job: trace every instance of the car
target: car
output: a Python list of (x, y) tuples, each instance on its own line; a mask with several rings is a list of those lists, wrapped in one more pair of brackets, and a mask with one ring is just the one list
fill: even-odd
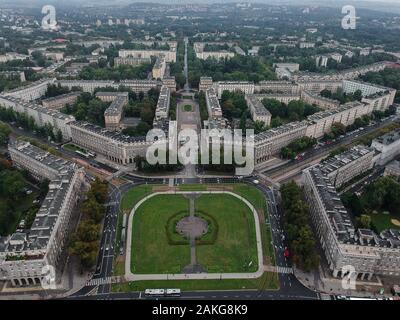
[(287, 247), (285, 247), (284, 253), (284, 257), (287, 258), (289, 257), (290, 253)]

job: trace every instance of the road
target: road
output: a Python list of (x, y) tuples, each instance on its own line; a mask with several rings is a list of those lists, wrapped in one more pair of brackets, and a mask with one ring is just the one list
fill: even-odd
[[(284, 233), (282, 226), (282, 218), (277, 199), (278, 192), (270, 187), (261, 183), (254, 183), (254, 180), (259, 179), (256, 175), (242, 179), (234, 178), (177, 178), (173, 180), (175, 185), (196, 183), (200, 184), (219, 183), (246, 183), (255, 187), (262, 191), (266, 198), (268, 209), (269, 219), (273, 244), (278, 270), (286, 271), (291, 267), (284, 255), (284, 241), (282, 237)], [(292, 299), (319, 299), (320, 295), (305, 287), (297, 280), (292, 273), (279, 273), (280, 289), (272, 291), (260, 291), (256, 290), (250, 291), (237, 290), (223, 291), (208, 291), (182, 292), (181, 299), (269, 299), (273, 300)], [(93, 279), (104, 279), (112, 275), (112, 256), (114, 253), (116, 218), (115, 213), (118, 208), (110, 205), (106, 215), (104, 226), (103, 235), (101, 243), (103, 248), (108, 244), (111, 248), (109, 252), (100, 251), (95, 274)], [(143, 292), (113, 293), (110, 292), (110, 284), (99, 285), (97, 291), (95, 285), (90, 285), (83, 288), (73, 295), (68, 298), (72, 299), (116, 299), (120, 300), (129, 299), (144, 299)], [(137, 178), (130, 174), (124, 176), (129, 182), (120, 187), (118, 191), (112, 189), (109, 198), (109, 202), (117, 202), (122, 193), (139, 184), (163, 184), (168, 183), (167, 179), (145, 179)]]
[(399, 120), (396, 118), (390, 118), (380, 122), (378, 122), (374, 125), (367, 127), (361, 132), (353, 132), (343, 138), (340, 138), (328, 145), (325, 145), (318, 148), (306, 152), (302, 159), (298, 160), (293, 160), (271, 169), (262, 170), (262, 172), (272, 178), (277, 177), (281, 175), (297, 168), (300, 168), (317, 159), (323, 157), (327, 156), (331, 151), (341, 146), (347, 145), (353, 142), (354, 140), (366, 135), (390, 123)]
[(186, 81), (184, 86), (184, 90), (187, 91), (191, 90), (190, 89), (190, 87), (188, 75), (188, 55), (187, 53), (188, 39), (186, 36), (184, 39), (185, 48), (184, 63), (184, 74)]
[(119, 254), (119, 252), (115, 252), (116, 234), (117, 230), (119, 207), (122, 194), (132, 188), (135, 184), (131, 182), (127, 182), (121, 186), (117, 187), (109, 183), (109, 192), (106, 207), (102, 234), (100, 244), (100, 248), (97, 260), (95, 272), (92, 277), (92, 281), (86, 286), (74, 294), (73, 296), (79, 296), (84, 295), (97, 288), (97, 293), (102, 294), (109, 293), (111, 289), (111, 283), (101, 284), (101, 281), (99, 285), (93, 284), (99, 279), (104, 280), (112, 276), (113, 268), (113, 261), (115, 256)]

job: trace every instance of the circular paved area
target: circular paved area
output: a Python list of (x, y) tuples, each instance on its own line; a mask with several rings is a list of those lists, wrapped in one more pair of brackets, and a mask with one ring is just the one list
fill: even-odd
[(191, 238), (199, 238), (206, 233), (207, 233), (208, 227), (208, 223), (204, 219), (197, 217), (193, 216), (190, 216), (183, 218), (177, 223), (176, 228), (177, 232), (181, 234), (190, 239)]

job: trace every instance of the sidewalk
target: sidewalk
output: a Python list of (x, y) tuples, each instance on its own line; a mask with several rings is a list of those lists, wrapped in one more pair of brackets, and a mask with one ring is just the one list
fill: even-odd
[(382, 286), (382, 284), (378, 277), (378, 282), (356, 280), (356, 290), (344, 289), (342, 285), (342, 279), (325, 276), (323, 271), (321, 267), (319, 267), (319, 270), (312, 273), (307, 273), (300, 270), (296, 268), (293, 268), (295, 276), (303, 285), (311, 290), (321, 293), (325, 294), (336, 295), (340, 295), (362, 297), (383, 297), (377, 293)]

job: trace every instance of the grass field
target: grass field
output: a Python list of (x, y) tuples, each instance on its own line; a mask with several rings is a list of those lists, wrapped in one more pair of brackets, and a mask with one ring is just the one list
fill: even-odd
[(216, 242), (211, 245), (196, 246), (197, 262), (209, 272), (255, 272), (258, 267), (254, 216), (244, 202), (230, 195), (222, 194), (214, 194), (212, 195), (203, 195), (195, 201), (196, 209), (207, 213), (214, 217), (217, 222), (219, 228)]
[(190, 263), (190, 250), (189, 245), (169, 245), (165, 227), (170, 216), (180, 211), (188, 210), (189, 201), (180, 195), (158, 195), (143, 203), (138, 209), (133, 220), (132, 245), (131, 270), (134, 273), (180, 273), (183, 267)]
[(125, 213), (129, 213), (136, 203), (152, 192), (153, 185), (141, 185), (139, 186), (135, 187), (124, 194), (121, 201), (121, 207), (120, 209)]
[(192, 106), (190, 105), (184, 105), (183, 108), (184, 111), (187, 112), (192, 112), (193, 110)]
[(370, 214), (372, 224), (376, 229), (379, 232), (389, 229), (395, 229), (400, 230), (400, 226), (394, 225), (391, 221), (391, 219), (395, 219), (400, 220), (399, 216), (392, 215), (388, 214), (378, 213), (376, 214)]
[(73, 152), (78, 151), (82, 152), (86, 154), (88, 152), (85, 149), (81, 148), (80, 147), (75, 145), (76, 144), (69, 143), (68, 144), (64, 144), (63, 147), (65, 149)]
[[(137, 244), (132, 243), (132, 252), (138, 253), (137, 257), (132, 257), (132, 271), (136, 273), (159, 273), (180, 272), (181, 268), (190, 263), (190, 246), (182, 245), (170, 246), (167, 241), (165, 231), (165, 224), (169, 216), (179, 211), (188, 209), (188, 200), (178, 195), (155, 196), (156, 202), (144, 202), (136, 214), (144, 217), (134, 220), (134, 230), (138, 227), (139, 233), (134, 232), (133, 237), (144, 234)], [(231, 272), (234, 268), (242, 268), (239, 272), (254, 271), (257, 267), (257, 255), (255, 243), (255, 231), (253, 215), (244, 203), (230, 195), (230, 201), (218, 199), (211, 205), (205, 194), (196, 201), (196, 207), (210, 214), (214, 213), (224, 215), (225, 220), (232, 221), (232, 215), (227, 220), (225, 215), (231, 215), (234, 211), (234, 222), (226, 225), (222, 224), (222, 237), (213, 245), (197, 245), (197, 257), (200, 264), (204, 264), (208, 272)], [(279, 288), (279, 282), (276, 274), (266, 272), (262, 278), (251, 280), (209, 280), (193, 281), (189, 280), (179, 281), (142, 281), (113, 285), (113, 292), (145, 290), (145, 288), (172, 287), (177, 287), (183, 290), (244, 289), (260, 289), (260, 287), (274, 289)], [(267, 217), (267, 212), (264, 195), (256, 188), (243, 184), (188, 184), (177, 187), (182, 191), (203, 191), (210, 187), (214, 188), (221, 187), (241, 195), (254, 205), (256, 209)], [(128, 213), (137, 202), (152, 192), (154, 186), (148, 185), (142, 185), (132, 189), (123, 195), (120, 208), (123, 212)], [(274, 263), (274, 256), (271, 242), (271, 233), (267, 225), (261, 223), (261, 230), (264, 255), (270, 262)], [(237, 225), (253, 224), (252, 232), (247, 232), (244, 228), (238, 232)], [(246, 207), (249, 213), (246, 219), (242, 212)], [(254, 270), (249, 270), (248, 263), (251, 259)], [(118, 269), (122, 275), (123, 269), (120, 261)], [(142, 227), (149, 224), (153, 225), (151, 229)], [(226, 254), (228, 249), (234, 255)], [(233, 237), (227, 236), (231, 230)], [(249, 250), (252, 242), (254, 243), (253, 248)], [(170, 196), (177, 197), (171, 201)], [(174, 247), (180, 247), (177, 252)], [(155, 214), (146, 215), (145, 212)]]
[(278, 274), (265, 272), (260, 278), (254, 279), (241, 279), (219, 280), (169, 280), (147, 281), (138, 281), (112, 285), (112, 292), (119, 292), (142, 291), (151, 288), (179, 288), (184, 291), (201, 290), (233, 290), (237, 289), (250, 290), (254, 289), (257, 290), (275, 290), (279, 289), (279, 283), (277, 275)]

